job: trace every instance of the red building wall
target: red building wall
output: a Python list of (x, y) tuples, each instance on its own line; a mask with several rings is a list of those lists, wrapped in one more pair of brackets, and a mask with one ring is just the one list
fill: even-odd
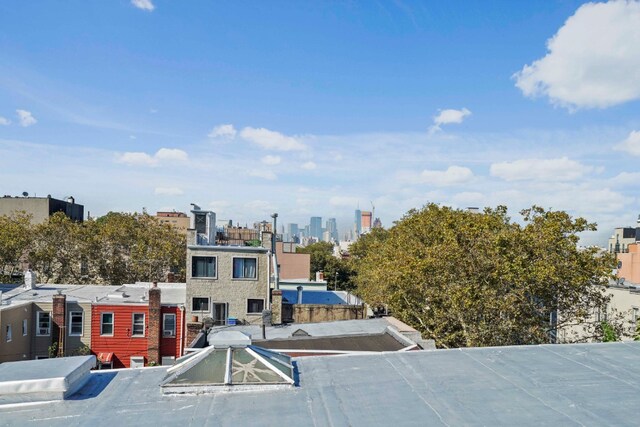
[[(114, 353), (113, 358), (113, 368), (119, 368), (130, 367), (130, 356), (141, 356), (145, 357), (145, 364), (147, 360), (147, 348), (148, 344), (146, 338), (148, 334), (148, 305), (140, 305), (120, 304), (118, 305), (93, 305), (92, 309), (91, 330), (91, 351), (96, 355), (100, 353)], [(131, 334), (133, 313), (145, 313), (145, 337), (132, 337)], [(113, 336), (101, 336), (101, 313), (110, 312), (114, 313), (114, 326)]]
[[(94, 304), (92, 308), (91, 323), (91, 351), (96, 356), (100, 353), (113, 353), (113, 368), (130, 368), (130, 357), (135, 356), (141, 356), (145, 358), (145, 364), (148, 364), (148, 342), (149, 314), (148, 305), (117, 304), (109, 305)], [(183, 314), (177, 306), (161, 306), (161, 313), (171, 313), (176, 314), (176, 336), (171, 338), (162, 336), (163, 320), (161, 315), (158, 324), (161, 329), (160, 355), (179, 357), (181, 349), (181, 341), (183, 337)], [(133, 313), (145, 313), (145, 337), (131, 337)], [(110, 312), (114, 313), (114, 331), (113, 336), (101, 336), (101, 313)]]
[(176, 315), (176, 336), (173, 338), (164, 337), (162, 333), (163, 322), (162, 315), (160, 320), (161, 336), (160, 352), (161, 356), (172, 356), (177, 358), (181, 356), (181, 342), (183, 339), (183, 312), (177, 306), (161, 306), (161, 312), (163, 316), (166, 313), (171, 313)]

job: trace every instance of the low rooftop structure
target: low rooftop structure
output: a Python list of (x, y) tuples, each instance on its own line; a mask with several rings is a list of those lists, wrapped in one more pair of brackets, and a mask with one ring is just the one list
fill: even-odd
[(640, 381), (640, 342), (620, 343), (524, 346), (458, 349), (423, 352), (393, 352), (373, 354), (302, 358), (296, 361), (299, 377), (298, 386), (268, 392), (254, 391), (216, 395), (164, 395), (160, 386), (168, 371), (162, 367), (91, 372), (89, 381), (70, 399), (52, 404), (0, 406), (0, 418), (3, 424), (16, 425), (31, 423), (53, 426), (84, 425), (121, 425), (123, 421), (145, 426), (226, 424), (231, 425), (280, 425), (311, 426), (342, 425), (363, 426), (387, 424), (407, 426), (442, 425), (638, 425), (638, 385)]
[(81, 388), (89, 380), (90, 371), (96, 364), (96, 356), (76, 356), (78, 357), (58, 358), (34, 361), (28, 361), (8, 362), (0, 364), (0, 410), (4, 405), (39, 402), (49, 402), (53, 400), (62, 400), (69, 397)]

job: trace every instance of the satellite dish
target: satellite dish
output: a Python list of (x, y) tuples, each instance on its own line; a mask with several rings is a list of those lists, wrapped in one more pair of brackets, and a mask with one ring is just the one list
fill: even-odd
[(27, 197), (29, 196), (28, 192), (24, 191), (22, 194), (23, 197)]

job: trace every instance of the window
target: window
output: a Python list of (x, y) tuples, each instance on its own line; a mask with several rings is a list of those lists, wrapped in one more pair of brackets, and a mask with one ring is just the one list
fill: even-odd
[(256, 279), (256, 258), (233, 258), (233, 278), (240, 279)]
[(12, 329), (11, 325), (7, 325), (6, 328), (6, 342), (11, 342), (12, 340)]
[(264, 308), (264, 300), (262, 299), (248, 299), (247, 312), (249, 314), (261, 314)]
[(23, 336), (27, 336), (28, 334), (28, 323), (27, 319), (23, 319), (22, 324), (22, 334)]
[(50, 324), (51, 322), (50, 313), (46, 312), (39, 311), (37, 314), (37, 334), (35, 335), (42, 336), (46, 336), (50, 335)]
[(82, 336), (83, 332), (83, 311), (71, 311), (69, 315), (69, 322), (70, 326), (69, 333), (70, 336)]
[(635, 325), (637, 323), (640, 318), (640, 308), (635, 306), (633, 306), (632, 309), (632, 321)]
[(144, 336), (145, 322), (145, 314), (143, 313), (133, 313), (132, 318), (132, 336)]
[(216, 257), (209, 257), (193, 256), (192, 259), (192, 277), (212, 278), (216, 277)]
[(113, 335), (114, 325), (114, 314), (105, 312), (106, 313), (101, 313), (101, 326), (100, 335), (104, 335), (111, 336)]
[(197, 311), (208, 312), (210, 311), (209, 302), (209, 298), (203, 297), (193, 297), (192, 300), (192, 311)]
[(163, 314), (163, 337), (175, 337), (176, 329), (176, 314)]

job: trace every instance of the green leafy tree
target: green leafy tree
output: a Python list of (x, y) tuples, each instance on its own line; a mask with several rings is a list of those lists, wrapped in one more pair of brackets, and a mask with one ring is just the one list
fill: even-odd
[(310, 279), (313, 280), (316, 272), (322, 271), (330, 289), (345, 290), (352, 291), (355, 286), (352, 280), (354, 273), (350, 264), (345, 260), (335, 257), (333, 252), (334, 248), (333, 243), (327, 242), (317, 242), (302, 248), (297, 248), (295, 252), (310, 254)]
[(25, 258), (33, 241), (33, 235), (31, 221), (31, 216), (23, 212), (19, 212), (10, 216), (4, 215), (0, 216), (0, 280), (7, 282), (12, 280), (12, 276), (16, 273), (22, 271), (21, 264)]
[[(578, 233), (595, 229), (595, 225), (581, 218), (573, 219), (566, 212), (548, 211), (535, 206), (522, 212), (523, 226), (511, 221), (504, 206), (488, 209), (480, 214), (430, 204), (419, 210), (411, 210), (389, 230), (365, 237), (353, 245), (351, 252), (359, 294), (372, 306), (384, 305), (402, 320), (415, 327), (442, 347), (454, 347), (546, 343), (555, 331), (589, 319), (594, 311), (605, 306), (607, 299), (600, 284), (605, 284), (613, 264), (612, 256), (598, 254), (597, 249), (577, 249)], [(595, 335), (597, 326), (594, 321), (592, 330)]]

